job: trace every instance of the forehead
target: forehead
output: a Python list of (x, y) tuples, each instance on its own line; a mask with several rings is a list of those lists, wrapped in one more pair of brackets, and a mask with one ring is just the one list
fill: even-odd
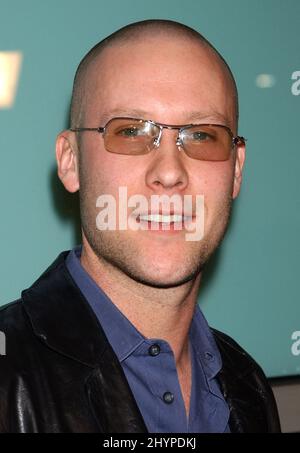
[(125, 115), (131, 111), (142, 111), (151, 115), (151, 119), (166, 122), (178, 115), (178, 121), (186, 122), (188, 115), (193, 115), (195, 120), (195, 112), (204, 117), (215, 113), (228, 120), (231, 126), (234, 116), (234, 107), (232, 82), (223, 64), (213, 50), (202, 44), (188, 39), (147, 37), (147, 39), (113, 45), (108, 47), (91, 63), (86, 80), (85, 116), (91, 122), (97, 118), (100, 122), (112, 116), (114, 112)]

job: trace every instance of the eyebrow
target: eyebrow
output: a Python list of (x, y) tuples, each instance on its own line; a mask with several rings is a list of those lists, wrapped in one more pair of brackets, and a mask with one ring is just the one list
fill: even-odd
[[(232, 125), (227, 117), (221, 113), (214, 110), (211, 110), (206, 112), (197, 111), (187, 112), (189, 111), (184, 112), (187, 118), (185, 124), (190, 124), (194, 122), (201, 122), (205, 121), (209, 123), (210, 122), (216, 122), (228, 126)], [(132, 109), (117, 108), (104, 112), (103, 112), (100, 119), (105, 123), (112, 118), (116, 116), (138, 118), (155, 121), (152, 116), (149, 112), (139, 109)], [(161, 120), (155, 120), (158, 122), (164, 123), (163, 119)]]

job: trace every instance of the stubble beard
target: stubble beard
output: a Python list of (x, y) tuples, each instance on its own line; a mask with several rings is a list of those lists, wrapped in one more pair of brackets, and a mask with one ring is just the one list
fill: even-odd
[(232, 197), (228, 195), (221, 204), (215, 216), (216, 222), (210, 227), (210, 231), (204, 235), (203, 240), (193, 242), (194, 247), (190, 247), (191, 252), (184, 261), (180, 263), (180, 268), (175, 276), (170, 277), (162, 282), (159, 277), (159, 266), (152, 262), (152, 271), (149, 273), (149, 263), (145, 263), (141, 257), (142, 253), (136, 240), (129, 240), (126, 231), (100, 231), (96, 229), (95, 216), (89, 208), (90, 204), (84, 190), (81, 189), (80, 198), (80, 207), (82, 227), (85, 238), (93, 252), (101, 264), (101, 268), (112, 269), (120, 273), (141, 284), (155, 288), (169, 288), (182, 285), (196, 278), (203, 270), (208, 261), (220, 244), (226, 232), (229, 222), (232, 205)]

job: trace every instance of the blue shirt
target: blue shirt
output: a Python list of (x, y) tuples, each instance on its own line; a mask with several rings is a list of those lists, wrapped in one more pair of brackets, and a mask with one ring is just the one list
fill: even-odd
[(222, 366), (220, 354), (210, 329), (198, 305), (196, 307), (189, 332), (192, 367), (192, 382), (189, 417), (187, 417), (176, 368), (174, 355), (168, 342), (161, 339), (144, 337), (113, 303), (83, 268), (80, 262), (81, 246), (74, 248), (67, 257), (66, 264), (70, 274), (95, 313), (110, 343), (120, 362), (148, 430), (151, 433), (176, 433), (229, 432), (228, 422), (229, 416), (229, 410), (218, 385), (216, 377)]

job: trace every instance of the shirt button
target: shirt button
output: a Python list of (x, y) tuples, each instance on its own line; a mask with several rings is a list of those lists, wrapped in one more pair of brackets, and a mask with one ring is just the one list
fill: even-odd
[(214, 358), (213, 354), (209, 352), (207, 352), (205, 353), (205, 357), (208, 361), (212, 361)]
[(151, 356), (155, 356), (159, 355), (160, 351), (160, 346), (158, 344), (154, 344), (150, 347), (149, 347), (148, 351)]
[(169, 392), (165, 392), (163, 396), (163, 399), (166, 404), (170, 404), (174, 401), (174, 397), (173, 393)]

